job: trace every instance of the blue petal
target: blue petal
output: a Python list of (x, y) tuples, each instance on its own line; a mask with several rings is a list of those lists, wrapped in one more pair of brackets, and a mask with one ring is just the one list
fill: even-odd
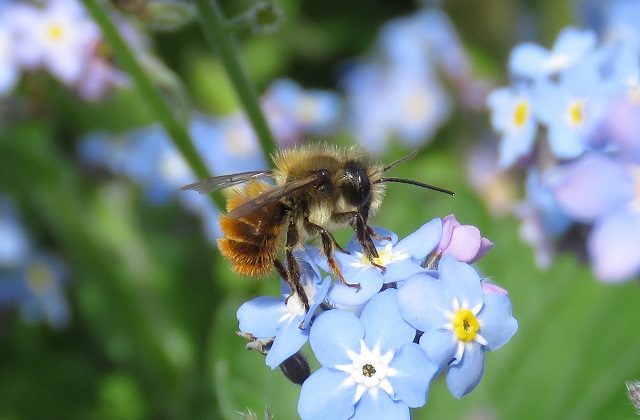
[(394, 399), (405, 402), (410, 407), (421, 407), (426, 403), (426, 399), (429, 386), (438, 371), (438, 366), (432, 361), (431, 361), (420, 347), (414, 343), (408, 343), (403, 346), (395, 355), (389, 366), (396, 370), (397, 374), (388, 378), (391, 384), (395, 394)]
[[(381, 237), (386, 238), (391, 238), (391, 243), (394, 247), (398, 241), (398, 236), (393, 232), (389, 230), (383, 228), (377, 227), (373, 227), (374, 231)], [(362, 247), (354, 236), (348, 243), (346, 249), (347, 251), (351, 251), (362, 252)], [(372, 238), (374, 245), (381, 248), (386, 246), (390, 242), (382, 239), (382, 241)]]
[(531, 43), (523, 43), (514, 48), (511, 54), (509, 62), (509, 68), (511, 72), (517, 76), (529, 77), (535, 79), (545, 75), (544, 65), (550, 54), (548, 50), (538, 45)]
[[(330, 302), (338, 305), (351, 306), (355, 306), (360, 305), (368, 301), (382, 288), (383, 282), (383, 277), (378, 273), (376, 269), (372, 267), (371, 269), (352, 270), (348, 270), (343, 273), (348, 281), (353, 281), (353, 283), (360, 283), (360, 288), (347, 286), (338, 281), (334, 283), (329, 291), (327, 298)], [(359, 275), (352, 275), (357, 272)]]
[[(374, 398), (369, 391), (365, 393), (355, 407), (355, 415), (348, 420), (395, 420), (410, 419), (410, 414), (409, 409), (406, 403), (402, 401), (394, 401), (384, 391), (380, 390)], [(327, 416), (325, 419), (333, 419), (334, 417)]]
[(273, 369), (279, 366), (285, 360), (298, 351), (306, 342), (308, 338), (308, 331), (299, 328), (302, 321), (302, 317), (298, 317), (289, 320), (288, 322), (282, 324), (271, 347), (268, 352), (265, 360), (266, 364)]
[(616, 211), (604, 217), (595, 224), (588, 239), (587, 245), (596, 275), (601, 279), (608, 282), (618, 282), (626, 280), (640, 272), (640, 248), (637, 243), (640, 236), (640, 215), (634, 212), (624, 211)]
[(440, 328), (449, 322), (445, 312), (452, 310), (451, 306), (451, 302), (447, 300), (447, 296), (438, 280), (431, 277), (425, 274), (417, 275), (409, 279), (398, 288), (398, 301), (401, 314), (406, 321), (418, 330), (422, 331), (426, 331), (433, 328)]
[(361, 321), (352, 313), (338, 309), (334, 309), (320, 314), (311, 327), (310, 338), (310, 344), (318, 361), (323, 365), (327, 367), (351, 363), (351, 359), (347, 354), (348, 351), (360, 352), (360, 340), (364, 337), (365, 331)]
[(405, 280), (417, 274), (425, 272), (427, 271), (417, 263), (408, 259), (406, 260), (392, 262), (386, 265), (384, 273), (382, 274), (383, 282), (386, 283), (396, 282)]
[(325, 368), (321, 368), (315, 372), (303, 383), (298, 404), (298, 411), (302, 420), (349, 419), (354, 412), (353, 401), (355, 393), (355, 385), (348, 385), (348, 381), (349, 377), (346, 373)]
[(257, 338), (275, 337), (279, 326), (278, 322), (281, 316), (287, 312), (286, 306), (282, 300), (276, 298), (263, 296), (254, 299), (241, 305), (237, 312), (237, 316), (240, 331), (253, 334)]
[(579, 131), (562, 124), (555, 124), (549, 127), (548, 138), (552, 154), (556, 157), (562, 159), (571, 159), (580, 156), (585, 150), (585, 146), (583, 140), (585, 135)]
[(434, 219), (426, 223), (417, 230), (396, 244), (394, 248), (394, 252), (406, 252), (414, 258), (418, 260), (423, 260), (440, 242), (442, 235), (442, 221), (439, 217)]
[(488, 342), (487, 346), (489, 350), (494, 350), (500, 347), (508, 341), (515, 333), (518, 327), (518, 323), (512, 315), (511, 301), (507, 295), (495, 293), (484, 293), (484, 305), (477, 318), (480, 324), (480, 334)]
[(482, 291), (480, 283), (480, 278), (477, 272), (471, 265), (458, 261), (452, 256), (445, 254), (442, 258), (439, 267), (441, 284), (452, 296), (457, 298), (460, 304), (468, 308), (472, 308), (482, 303)]
[(419, 344), (429, 358), (441, 367), (445, 366), (454, 358), (457, 348), (458, 342), (453, 332), (443, 329), (431, 329), (424, 332), (420, 339)]
[(452, 394), (459, 399), (474, 389), (477, 385), (482, 377), (484, 366), (484, 352), (481, 345), (474, 343), (466, 347), (460, 363), (450, 367), (446, 375), (446, 382)]
[(415, 336), (416, 330), (407, 323), (402, 317), (398, 305), (396, 289), (387, 289), (373, 297), (363, 309), (360, 319), (365, 329), (365, 343), (371, 348), (378, 346), (383, 354), (390, 350), (394, 351), (406, 343), (411, 343)]

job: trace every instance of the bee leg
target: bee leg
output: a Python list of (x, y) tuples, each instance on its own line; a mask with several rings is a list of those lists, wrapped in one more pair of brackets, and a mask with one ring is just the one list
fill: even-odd
[(286, 278), (294, 294), (297, 294), (307, 311), (309, 310), (310, 306), (308, 299), (300, 280), (301, 275), (299, 266), (293, 254), (294, 247), (298, 244), (299, 238), (295, 218), (291, 217), (289, 222), (285, 247), (285, 253), (287, 261), (287, 272), (288, 276)]
[(349, 287), (353, 287), (360, 290), (360, 283), (348, 283), (343, 276), (339, 266), (333, 255), (334, 249), (334, 245), (339, 248), (342, 252), (346, 252), (337, 243), (337, 242), (331, 233), (321, 226), (310, 222), (306, 216), (304, 219), (304, 226), (307, 231), (317, 233), (320, 235), (323, 246), (323, 251), (327, 259), (327, 261), (334, 274), (337, 276), (341, 283)]
[(353, 229), (356, 235), (356, 239), (361, 246), (365, 255), (367, 256), (373, 265), (376, 266), (373, 259), (379, 257), (377, 250), (372, 240), (368, 229), (370, 229), (366, 224), (362, 214), (356, 211), (349, 212), (345, 212), (335, 214), (331, 217), (338, 223), (343, 223), (348, 222)]
[(392, 238), (388, 236), (384, 237), (380, 236), (374, 229), (367, 225), (366, 228), (369, 235), (375, 239), (379, 241), (390, 241), (393, 239)]

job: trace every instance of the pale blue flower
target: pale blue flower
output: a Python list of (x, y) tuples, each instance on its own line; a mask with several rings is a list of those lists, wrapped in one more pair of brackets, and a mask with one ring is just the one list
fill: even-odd
[(0, 270), (0, 307), (9, 308), (16, 306), (23, 320), (30, 324), (35, 324), (41, 321), (45, 321), (54, 328), (62, 328), (68, 324), (70, 317), (70, 311), (64, 291), (67, 280), (67, 273), (65, 267), (60, 260), (50, 255), (38, 254), (30, 257), (19, 266)]
[(249, 334), (256, 339), (273, 339), (273, 343), (269, 349), (265, 360), (267, 365), (274, 369), (299, 350), (306, 342), (308, 338), (312, 319), (318, 307), (324, 300), (331, 281), (329, 276), (322, 279), (314, 264), (303, 253), (296, 254), (301, 270), (301, 282), (309, 299), (310, 307), (308, 312), (296, 294), (292, 295), (289, 287), (284, 284), (281, 298), (262, 296), (245, 303), (237, 310), (237, 316), (239, 323), (239, 328), (242, 333)]
[(502, 289), (494, 287), (483, 288), (480, 277), (476, 270), (468, 264), (457, 261), (454, 257), (445, 254), (439, 265), (439, 279), (425, 274), (417, 274), (402, 284), (398, 290), (398, 301), (403, 318), (416, 329), (423, 332), (418, 342), (429, 358), (434, 361), (442, 368), (447, 368), (446, 381), (449, 389), (456, 398), (461, 398), (476, 387), (483, 374), (485, 352), (499, 348), (515, 334), (518, 325), (511, 313), (511, 302)]
[(519, 45), (512, 51), (509, 63), (509, 69), (515, 76), (535, 80), (556, 74), (568, 68), (581, 61), (583, 57), (593, 51), (596, 45), (596, 34), (591, 31), (569, 27), (563, 30), (559, 35), (551, 51), (534, 43), (524, 43)]
[(640, 182), (640, 172), (637, 166), (624, 163), (603, 155), (588, 155), (581, 159), (558, 167), (549, 178), (549, 184), (561, 208), (575, 219), (585, 223), (593, 223), (593, 228), (589, 235), (587, 246), (596, 275), (602, 280), (616, 282), (627, 280), (640, 272), (640, 195), (637, 187)]
[[(360, 288), (351, 287), (339, 282), (335, 282), (328, 295), (328, 300), (333, 304), (339, 307), (355, 308), (366, 303), (370, 299), (386, 284), (403, 281), (415, 274), (426, 271), (423, 265), (427, 256), (436, 248), (440, 241), (442, 233), (442, 221), (438, 217), (422, 226), (402, 240), (398, 241), (397, 235), (382, 229), (374, 229), (383, 238), (387, 237), (391, 240), (374, 241), (379, 256), (374, 262), (385, 269), (373, 266), (356, 240), (352, 239), (347, 246), (348, 254), (336, 251), (334, 256), (346, 281), (351, 284), (360, 284)], [(316, 254), (316, 261), (326, 271), (330, 271), (323, 255)]]
[(510, 88), (501, 88), (493, 91), (487, 98), (487, 103), (491, 111), (491, 120), (493, 127), (501, 136), (499, 147), (499, 164), (501, 168), (507, 168), (531, 153), (533, 149), (537, 127), (530, 88), (525, 85), (520, 85)]
[(378, 294), (366, 305), (359, 318), (351, 312), (335, 309), (323, 313), (315, 320), (310, 335), (311, 348), (322, 367), (311, 375), (303, 384), (298, 405), (298, 410), (303, 420), (326, 419), (410, 419), (409, 408), (423, 406), (426, 402), (426, 394), (430, 383), (437, 371), (437, 367), (413, 341), (417, 331), (400, 317), (395, 290), (389, 289)]
[(31, 252), (31, 243), (26, 231), (20, 220), (14, 207), (11, 202), (2, 198), (0, 201), (0, 270), (4, 267), (14, 267), (23, 264), (27, 259)]

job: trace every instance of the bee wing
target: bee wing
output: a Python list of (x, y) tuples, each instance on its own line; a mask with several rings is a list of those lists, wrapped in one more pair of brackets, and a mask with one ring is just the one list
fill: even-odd
[(231, 174), (212, 177), (207, 179), (183, 186), (180, 190), (193, 190), (203, 194), (227, 188), (253, 180), (273, 176), (273, 172), (269, 170), (264, 170), (260, 171), (254, 171)]
[(279, 186), (277, 186), (261, 194), (254, 198), (244, 202), (231, 210), (228, 216), (233, 219), (238, 219), (248, 215), (261, 208), (277, 201), (296, 191), (312, 186), (322, 179), (318, 175), (314, 174), (303, 178), (291, 181)]

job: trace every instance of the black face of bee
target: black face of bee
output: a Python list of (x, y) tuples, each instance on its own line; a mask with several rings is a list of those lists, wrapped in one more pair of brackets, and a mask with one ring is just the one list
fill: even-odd
[(346, 201), (350, 204), (360, 209), (366, 206), (369, 201), (371, 192), (371, 184), (366, 169), (361, 163), (353, 161), (345, 163), (343, 170), (344, 176), (344, 180), (341, 186), (342, 193)]

